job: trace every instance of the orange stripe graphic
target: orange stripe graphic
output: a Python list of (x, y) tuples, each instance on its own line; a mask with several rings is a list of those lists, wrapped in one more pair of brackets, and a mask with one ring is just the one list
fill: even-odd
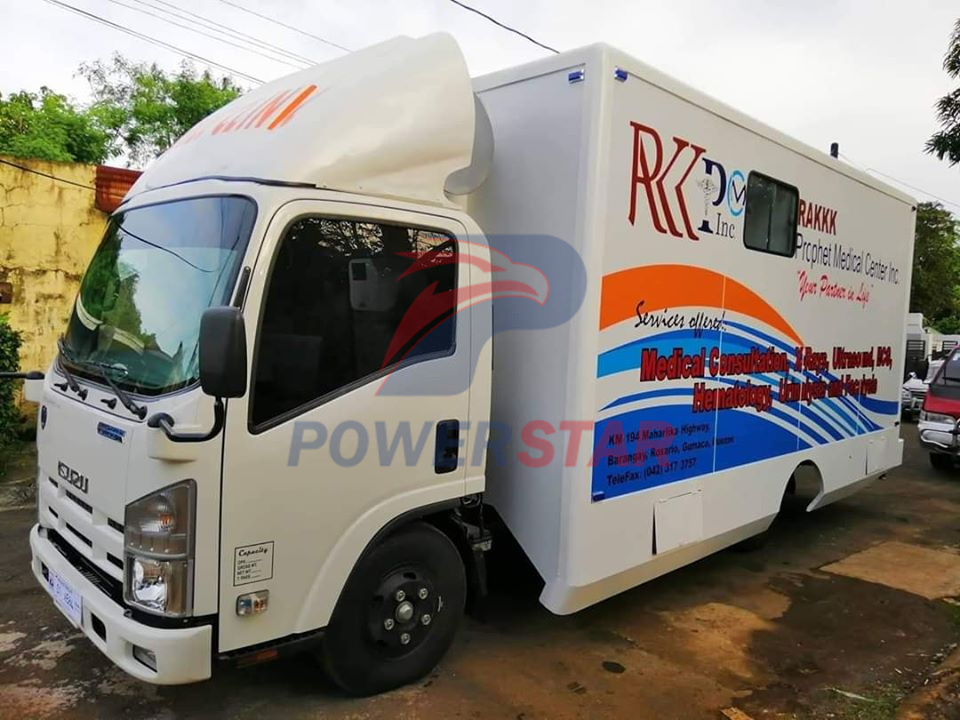
[(314, 84), (307, 87), (292, 101), (280, 113), (269, 126), (267, 130), (272, 130), (288, 121), (296, 111), (313, 93), (318, 87)]
[(669, 308), (699, 306), (720, 308), (754, 318), (779, 331), (796, 342), (802, 344), (800, 337), (786, 320), (758, 294), (732, 278), (705, 268), (685, 265), (651, 265), (623, 270), (605, 276), (602, 282), (599, 326), (601, 330), (636, 316), (638, 302), (644, 301), (643, 310), (647, 312)]

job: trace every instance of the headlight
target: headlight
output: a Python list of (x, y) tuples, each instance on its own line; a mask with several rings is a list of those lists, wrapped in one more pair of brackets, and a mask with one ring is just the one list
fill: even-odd
[(125, 569), (124, 598), (127, 603), (151, 613), (177, 617), (189, 615), (192, 610), (193, 571), (196, 485), (192, 479), (153, 493), (126, 506), (124, 538), (125, 549), (124, 564)]
[(926, 422), (930, 422), (953, 425), (957, 420), (952, 416), (943, 414), (933, 413), (922, 411), (920, 416), (920, 420)]
[(125, 599), (129, 603), (134, 604), (147, 611), (168, 616), (182, 616), (188, 614), (192, 608), (192, 560), (164, 561), (127, 555), (127, 578)]

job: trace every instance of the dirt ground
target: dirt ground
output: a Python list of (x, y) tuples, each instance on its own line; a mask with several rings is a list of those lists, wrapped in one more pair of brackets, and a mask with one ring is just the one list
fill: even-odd
[(346, 699), (333, 688), (311, 656), (303, 656), (247, 669), (221, 668), (213, 680), (193, 686), (159, 688), (134, 681), (115, 668), (62, 618), (29, 573), (27, 533), (35, 515), (31, 509), (0, 511), (0, 718), (390, 718), (508, 718), (512, 720), (616, 717), (669, 719), (854, 718), (960, 718), (960, 601), (950, 597), (960, 591), (960, 472), (935, 473), (916, 444), (916, 426), (904, 425), (907, 450), (904, 466), (850, 499), (808, 515), (795, 502), (789, 506), (763, 549), (751, 552), (725, 551), (568, 618), (553, 616), (537, 603), (537, 580), (512, 564), (510, 572), (500, 572), (483, 620), (468, 618), (452, 651), (430, 677), (416, 685), (367, 700)]

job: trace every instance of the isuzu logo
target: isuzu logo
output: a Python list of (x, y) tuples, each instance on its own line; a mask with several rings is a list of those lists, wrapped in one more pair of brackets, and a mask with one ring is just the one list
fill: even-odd
[(58, 474), (60, 478), (80, 490), (84, 493), (88, 492), (89, 481), (88, 477), (74, 470), (62, 462), (58, 462)]

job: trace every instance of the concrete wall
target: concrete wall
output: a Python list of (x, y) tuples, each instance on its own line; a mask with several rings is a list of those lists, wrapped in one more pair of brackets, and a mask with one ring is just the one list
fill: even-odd
[(56, 180), (0, 162), (0, 281), (12, 283), (12, 303), (0, 305), (0, 313), (8, 313), (12, 326), (22, 332), (21, 368), (46, 370), (55, 355), (57, 338), (64, 331), (82, 275), (105, 230), (107, 215), (94, 207), (96, 167), (0, 157), (0, 159), (63, 179)]

